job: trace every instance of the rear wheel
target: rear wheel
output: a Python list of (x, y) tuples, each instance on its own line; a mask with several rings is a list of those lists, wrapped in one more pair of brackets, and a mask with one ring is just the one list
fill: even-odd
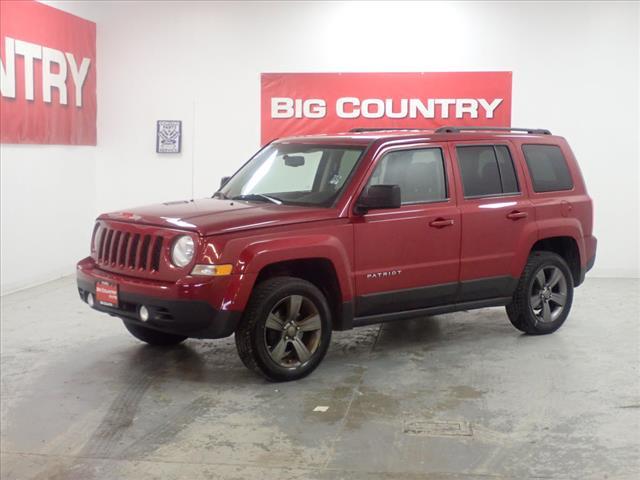
[(187, 338), (189, 338), (185, 336), (172, 334), (163, 332), (140, 326), (126, 320), (122, 320), (127, 330), (136, 338), (151, 345), (158, 346), (170, 346), (179, 344)]
[(573, 278), (567, 264), (562, 257), (552, 252), (540, 251), (534, 251), (530, 256), (520, 279), (511, 304), (507, 305), (506, 310), (511, 323), (518, 329), (529, 334), (549, 334), (561, 327), (570, 312), (573, 296)]
[(235, 336), (236, 344), (240, 358), (247, 367), (273, 381), (285, 381), (299, 379), (311, 373), (318, 365), (326, 353), (331, 337), (331, 316), (329, 307), (325, 297), (319, 289), (309, 282), (298, 278), (288, 277), (277, 277), (267, 280), (256, 286)]

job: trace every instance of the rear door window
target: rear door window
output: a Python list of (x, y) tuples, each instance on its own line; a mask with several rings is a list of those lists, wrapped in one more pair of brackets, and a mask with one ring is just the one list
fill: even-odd
[(528, 144), (522, 146), (528, 169), (532, 179), (533, 188), (535, 192), (544, 192), (566, 190), (571, 190), (573, 187), (573, 182), (565, 159), (559, 146), (549, 145)]
[(520, 191), (511, 155), (507, 146), (501, 145), (479, 145), (475, 146), (460, 146), (456, 148), (459, 166), (462, 178), (464, 194), (466, 198), (472, 197), (493, 196), (518, 193)]

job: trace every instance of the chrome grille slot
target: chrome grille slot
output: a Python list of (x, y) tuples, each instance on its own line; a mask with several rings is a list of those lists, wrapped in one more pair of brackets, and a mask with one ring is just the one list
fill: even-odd
[(96, 223), (94, 227), (91, 239), (91, 245), (92, 249), (97, 245), (100, 237), (99, 236), (101, 233), (101, 231), (99, 223)]
[(127, 256), (127, 252), (129, 247), (131, 235), (128, 231), (121, 238), (120, 247), (119, 245), (118, 263), (121, 267), (125, 267), (125, 263)]
[(161, 253), (163, 242), (162, 237), (158, 236), (155, 240), (153, 247), (152, 257), (151, 262), (151, 269), (154, 271), (158, 271), (160, 262)]
[(132, 268), (132, 269), (136, 267), (136, 256), (138, 252), (138, 248), (139, 244), (140, 234), (135, 234), (132, 239), (130, 245), (129, 253), (128, 254), (127, 267)]
[(109, 230), (107, 233), (105, 243), (103, 250), (102, 261), (105, 263), (109, 263), (109, 258), (111, 247), (112, 239), (114, 232), (113, 230)]
[(149, 248), (151, 237), (150, 235), (145, 235), (141, 246), (141, 250), (139, 255), (138, 262), (139, 268), (143, 269), (143, 270), (147, 269), (148, 262)]
[(109, 257), (109, 263), (115, 265), (117, 260), (118, 247), (120, 242), (120, 239), (122, 232), (118, 231), (115, 231), (115, 232), (112, 239)]
[(103, 252), (105, 240), (106, 239), (107, 229), (102, 227), (99, 231), (99, 239), (97, 245), (97, 250), (96, 254), (97, 254), (98, 261), (101, 261), (103, 256)]

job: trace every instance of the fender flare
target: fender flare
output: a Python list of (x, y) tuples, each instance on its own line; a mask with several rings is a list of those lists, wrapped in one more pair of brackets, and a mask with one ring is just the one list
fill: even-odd
[(234, 272), (237, 280), (231, 283), (224, 296), (224, 303), (228, 309), (237, 310), (244, 310), (259, 274), (261, 270), (271, 264), (289, 261), (307, 259), (322, 259), (331, 262), (336, 274), (343, 302), (351, 301), (354, 296), (354, 288), (352, 278), (350, 274), (351, 262), (343, 243), (337, 238), (331, 235), (323, 234), (307, 234), (303, 235), (258, 240), (247, 245), (241, 252), (234, 266)]
[(576, 219), (571, 219), (565, 218), (559, 219), (553, 219), (537, 221), (537, 234), (534, 238), (526, 237), (526, 244), (522, 245), (523, 249), (518, 251), (526, 252), (526, 255), (517, 258), (514, 265), (514, 273), (516, 278), (520, 276), (532, 248), (538, 241), (551, 238), (566, 237), (573, 239), (577, 244), (580, 266), (583, 267), (586, 265), (586, 250), (581, 223)]

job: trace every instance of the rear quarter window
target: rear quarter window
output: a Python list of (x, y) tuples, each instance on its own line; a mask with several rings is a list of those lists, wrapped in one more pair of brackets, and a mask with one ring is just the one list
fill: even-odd
[(551, 145), (535, 145), (531, 144), (522, 146), (523, 151), (529, 172), (531, 176), (534, 192), (544, 192), (570, 190), (573, 188), (573, 181), (563, 154), (559, 147)]

